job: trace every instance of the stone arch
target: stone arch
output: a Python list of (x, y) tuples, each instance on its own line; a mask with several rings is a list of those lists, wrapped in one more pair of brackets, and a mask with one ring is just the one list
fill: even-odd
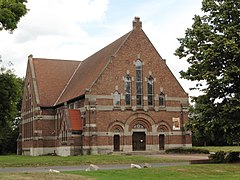
[(163, 120), (157, 124), (157, 130), (159, 145), (159, 150), (164, 150), (170, 142), (171, 140), (170, 136), (171, 128), (169, 124)]
[(107, 129), (109, 133), (110, 132), (113, 132), (114, 133), (116, 129), (119, 130), (119, 133), (123, 133), (124, 131), (124, 123), (123, 123), (120, 121), (115, 121), (111, 123), (110, 123)]
[(124, 130), (125, 124), (120, 121), (117, 120), (109, 124), (108, 129), (107, 127), (108, 133), (107, 132), (108, 136), (108, 141), (109, 145), (112, 145), (112, 151), (119, 151), (123, 150), (122, 147), (123, 149), (124, 141)]
[(171, 126), (166, 122), (162, 120), (161, 122), (157, 124), (157, 132), (171, 132)]
[(136, 122), (141, 122), (148, 131), (152, 131), (152, 127), (155, 123), (155, 122), (149, 115), (142, 113), (136, 113), (132, 115), (127, 119), (125, 124), (129, 126), (129, 130), (130, 132), (132, 128)]
[(139, 129), (145, 129), (149, 132), (152, 131), (151, 124), (146, 120), (141, 118), (141, 120), (139, 117), (138, 119), (134, 119), (129, 125), (129, 131), (130, 131), (132, 130), (137, 128), (134, 126), (140, 126)]

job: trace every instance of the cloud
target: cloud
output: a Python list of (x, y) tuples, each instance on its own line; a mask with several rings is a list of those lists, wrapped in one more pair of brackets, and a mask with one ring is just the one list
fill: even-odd
[(77, 0), (70, 0), (66, 1), (62, 0), (44, 0), (38, 1), (30, 0), (28, 6), (30, 10), (26, 17), (22, 19), (19, 27), (20, 31), (17, 31), (16, 42), (19, 43), (23, 43), (28, 41), (35, 40), (42, 36), (67, 36), (71, 37), (74, 35), (80, 35), (84, 36), (88, 33), (81, 28), (80, 24), (93, 21), (99, 21), (104, 18), (105, 12), (107, 8), (108, 2), (107, 0), (96, 0), (92, 1), (88, 0), (81, 1)]
[[(86, 57), (88, 43), (86, 43), (90, 37), (87, 31), (84, 30), (84, 25), (88, 23), (100, 22), (104, 19), (106, 11), (108, 7), (108, 0), (86, 0), (82, 1), (76, 0), (43, 0), (39, 1), (33, 0), (29, 0), (27, 4), (27, 8), (30, 9), (26, 16), (22, 18), (17, 28), (12, 35), (4, 31), (0, 32), (0, 37), (1, 41), (0, 46), (0, 54), (2, 55), (2, 59), (6, 61), (11, 60), (15, 65), (16, 73), (20, 76), (24, 76), (25, 74), (27, 62), (27, 56), (32, 53), (34, 57), (57, 58), (61, 59), (65, 58), (67, 59), (76, 58), (82, 60), (83, 57)], [(74, 54), (80, 54), (78, 56)]]

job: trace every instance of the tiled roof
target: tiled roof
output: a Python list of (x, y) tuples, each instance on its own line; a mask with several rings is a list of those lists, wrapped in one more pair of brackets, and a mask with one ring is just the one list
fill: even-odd
[(72, 109), (68, 109), (68, 112), (71, 125), (71, 129), (77, 131), (82, 130), (82, 127), (81, 114), (79, 110)]
[(126, 34), (107, 46), (94, 54), (83, 61), (77, 70), (73, 77), (64, 91), (61, 97), (56, 104), (59, 104), (66, 101), (84, 94), (86, 89), (91, 87), (92, 85), (102, 72), (110, 60), (111, 56), (114, 56), (116, 52), (120, 49), (122, 45), (132, 31), (130, 31), (130, 32)]
[(83, 61), (58, 60), (52, 59), (32, 58), (36, 77), (37, 87), (39, 94), (40, 102), (40, 106), (44, 106), (48, 107), (57, 105), (63, 103), (67, 101), (85, 94), (85, 90), (90, 88), (104, 70), (107, 65), (110, 61), (111, 57), (115, 55), (122, 46), (132, 31), (131, 31), (126, 34), (115, 41), (94, 54)]
[(52, 106), (56, 101), (76, 69), (81, 62), (80, 61), (60, 60), (51, 59), (33, 58), (33, 62), (37, 85), (40, 101), (40, 106)]

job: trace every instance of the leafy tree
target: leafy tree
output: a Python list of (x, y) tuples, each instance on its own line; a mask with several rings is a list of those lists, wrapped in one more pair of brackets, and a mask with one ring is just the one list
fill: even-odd
[(27, 12), (28, 11), (25, 4), (23, 4), (27, 2), (27, 0), (0, 0), (0, 30), (8, 30), (12, 31), (17, 28), (17, 24), (20, 20), (20, 18), (24, 16)]
[(216, 110), (209, 101), (209, 99), (205, 96), (203, 95), (196, 98), (194, 98), (195, 103), (193, 107), (192, 105), (189, 110), (189, 121), (186, 125), (186, 129), (191, 129), (193, 133), (192, 134), (193, 145), (199, 146), (214, 145), (227, 145), (226, 139), (225, 139), (224, 135), (224, 131), (219, 121), (212, 123), (216, 119), (212, 118), (214, 113), (218, 113), (214, 110)]
[[(207, 131), (213, 131), (220, 128), (229, 143), (236, 141), (240, 141), (240, 68), (240, 12), (239, 14), (240, 1), (232, 0), (203, 0), (202, 5), (203, 16), (195, 15), (193, 19), (194, 21), (192, 27), (186, 30), (184, 38), (179, 38), (180, 46), (175, 53), (180, 59), (182, 58), (186, 59), (190, 66), (186, 71), (180, 71), (181, 77), (192, 81), (196, 82), (193, 88), (201, 90), (204, 94), (205, 104), (202, 108), (202, 112), (207, 115), (209, 112), (209, 120), (205, 122), (205, 119), (199, 120), (199, 123), (209, 123)], [(200, 97), (195, 99), (196, 100), (204, 97)]]
[(16, 152), (16, 142), (18, 135), (18, 126), (16, 126), (18, 122), (17, 116), (18, 118), (20, 114), (20, 110), (19, 108), (20, 106), (23, 89), (23, 79), (20, 78), (13, 74), (11, 70), (5, 70), (5, 68), (1, 67), (0, 76), (0, 154), (10, 153)]

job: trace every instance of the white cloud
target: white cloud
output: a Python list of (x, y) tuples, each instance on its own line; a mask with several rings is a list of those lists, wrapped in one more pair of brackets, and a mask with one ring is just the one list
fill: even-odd
[[(68, 59), (75, 58), (81, 58), (85, 57), (87, 52), (88, 52), (86, 44), (87, 39), (91, 38), (88, 33), (82, 28), (82, 24), (102, 21), (108, 6), (108, 0), (85, 0), (81, 1), (77, 0), (43, 0), (39, 1), (33, 0), (29, 0), (26, 7), (31, 10), (21, 20), (17, 28), (12, 35), (4, 31), (0, 32), (0, 37), (1, 41), (0, 46), (0, 54), (2, 55), (2, 59), (6, 61), (11, 60), (15, 65), (16, 73), (20, 76), (24, 76), (25, 74), (27, 62), (27, 55), (32, 54), (37, 57)], [(81, 53), (80, 55), (74, 55)]]

